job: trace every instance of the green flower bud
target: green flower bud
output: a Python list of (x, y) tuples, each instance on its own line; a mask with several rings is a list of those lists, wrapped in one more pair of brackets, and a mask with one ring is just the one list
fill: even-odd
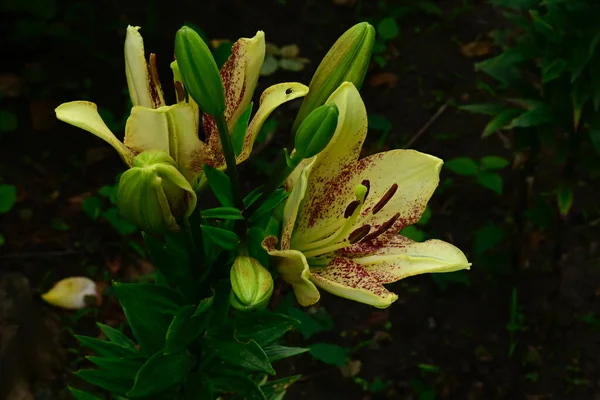
[(338, 107), (334, 104), (328, 104), (319, 107), (312, 111), (308, 117), (303, 121), (295, 135), (295, 149), (298, 157), (309, 158), (319, 153), (327, 146), (336, 130), (339, 112)]
[(375, 38), (375, 29), (367, 21), (355, 25), (344, 33), (334, 44), (320, 63), (309, 85), (309, 92), (303, 101), (293, 126), (293, 132), (297, 130), (304, 119), (316, 108), (324, 104), (330, 95), (345, 81), (351, 82), (360, 89), (368, 68)]
[(225, 110), (225, 101), (223, 84), (216, 64), (211, 52), (206, 44), (198, 34), (191, 28), (184, 26), (177, 32), (175, 42), (175, 51), (177, 62), (183, 81), (185, 87), (189, 94), (204, 112), (212, 116), (223, 114)]
[(246, 255), (240, 255), (235, 260), (230, 272), (230, 279), (232, 287), (232, 291), (230, 299), (231, 305), (238, 310), (243, 310), (260, 309), (266, 307), (273, 291), (274, 283), (270, 272), (255, 259)]
[(121, 214), (124, 219), (139, 227), (145, 232), (160, 234), (170, 231), (177, 231), (179, 227), (176, 219), (181, 218), (187, 219), (193, 211), (196, 205), (197, 197), (190, 184), (178, 170), (175, 161), (164, 151), (145, 151), (134, 158), (132, 168), (123, 173), (120, 179), (117, 194), (117, 203)]

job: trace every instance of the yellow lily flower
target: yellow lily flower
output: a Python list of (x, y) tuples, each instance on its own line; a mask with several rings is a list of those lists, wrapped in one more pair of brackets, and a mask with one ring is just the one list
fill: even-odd
[[(134, 157), (144, 151), (151, 150), (164, 151), (172, 157), (181, 172), (190, 183), (198, 182), (202, 171), (202, 165), (207, 164), (220, 169), (225, 168), (224, 157), (221, 150), (218, 134), (207, 117), (203, 118), (206, 141), (201, 141), (198, 135), (200, 123), (198, 107), (191, 99), (189, 103), (184, 100), (182, 84), (174, 67), (174, 75), (178, 100), (183, 100), (174, 105), (165, 105), (162, 91), (155, 64), (156, 57), (152, 53), (147, 61), (145, 56), (143, 40), (138, 27), (128, 26), (125, 43), (126, 77), (133, 108), (126, 124), (124, 142), (120, 141), (106, 125), (98, 113), (96, 104), (86, 101), (75, 101), (62, 104), (55, 110), (58, 119), (92, 133), (113, 146), (127, 165), (132, 167)], [(220, 72), (224, 84), (227, 108), (225, 113), (231, 131), (250, 102), (264, 57), (264, 34), (259, 31), (254, 38), (238, 40), (233, 46), (234, 51)], [(250, 153), (255, 139), (266, 119), (274, 109), (283, 103), (305, 95), (308, 91), (307, 86), (297, 83), (286, 83), (267, 88), (261, 98), (260, 106), (247, 129), (244, 150), (238, 159), (238, 163), (244, 161)]]
[(470, 264), (462, 252), (454, 246), (439, 240), (430, 240), (420, 244), (398, 234), (401, 229), (418, 221), (438, 184), (442, 160), (413, 150), (394, 150), (375, 154), (359, 160), (360, 151), (367, 132), (367, 117), (366, 110), (358, 91), (352, 83), (345, 82), (331, 95), (326, 104), (335, 104), (339, 109), (338, 125), (331, 142), (321, 153), (303, 163), (288, 182), (293, 188), (284, 208), (282, 235), (279, 245), (276, 237), (268, 236), (262, 246), (275, 258), (282, 278), (292, 285), (298, 302), (304, 306), (315, 304), (320, 297), (317, 287), (339, 296), (381, 308), (386, 308), (397, 299), (397, 295), (387, 290), (384, 285), (411, 276), (424, 273), (450, 272), (469, 268)]

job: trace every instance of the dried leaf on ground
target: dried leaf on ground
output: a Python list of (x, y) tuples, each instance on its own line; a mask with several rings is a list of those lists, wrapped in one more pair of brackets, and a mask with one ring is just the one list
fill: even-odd
[(399, 78), (395, 73), (389, 72), (381, 72), (373, 75), (369, 80), (369, 85), (373, 87), (387, 86), (388, 88), (392, 88), (396, 86), (398, 82)]

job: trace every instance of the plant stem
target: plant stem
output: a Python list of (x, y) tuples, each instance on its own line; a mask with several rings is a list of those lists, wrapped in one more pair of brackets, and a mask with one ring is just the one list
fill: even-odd
[(214, 116), (219, 134), (221, 144), (225, 158), (227, 169), (226, 171), (231, 183), (235, 206), (242, 211), (243, 208), (243, 199), (241, 195), (241, 190), (235, 155), (231, 140), (231, 138), (224, 114), (221, 115)]

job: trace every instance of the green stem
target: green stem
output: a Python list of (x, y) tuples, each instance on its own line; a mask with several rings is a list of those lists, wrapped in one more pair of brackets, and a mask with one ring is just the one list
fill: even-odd
[(241, 195), (241, 190), (237, 168), (235, 153), (233, 148), (229, 131), (224, 115), (222, 114), (214, 117), (217, 125), (221, 144), (225, 158), (227, 169), (227, 174), (230, 180), (235, 204), (238, 209), (243, 210), (243, 199)]

